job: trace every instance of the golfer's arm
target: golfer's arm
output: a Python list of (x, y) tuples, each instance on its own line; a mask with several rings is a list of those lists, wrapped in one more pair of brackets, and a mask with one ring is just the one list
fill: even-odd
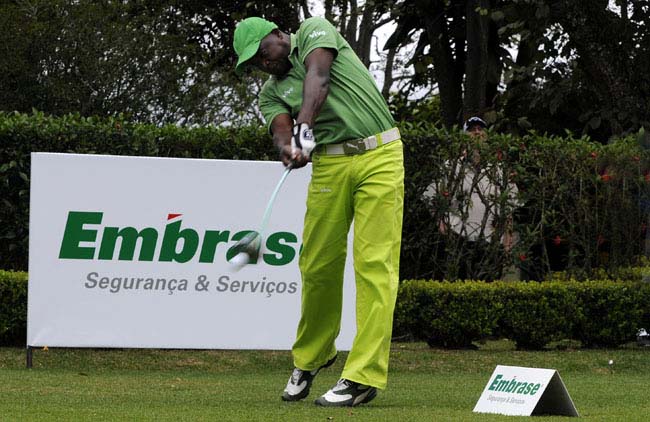
[(314, 127), (314, 122), (320, 111), (321, 107), (325, 101), (329, 92), (330, 71), (334, 57), (334, 51), (324, 48), (316, 48), (305, 58), (306, 74), (303, 86), (303, 99), (301, 108), (295, 123), (307, 123), (310, 127)]
[(292, 134), (293, 120), (289, 114), (282, 113), (274, 118), (271, 124), (271, 130), (274, 144), (279, 152), (280, 159), (286, 167), (291, 163), (295, 169), (304, 166), (307, 161), (302, 162), (297, 164), (292, 154), (291, 141)]
[(290, 145), (292, 134), (293, 121), (290, 115), (282, 113), (276, 116), (273, 120), (271, 124), (271, 130), (273, 138), (274, 145), (280, 150), (286, 145)]

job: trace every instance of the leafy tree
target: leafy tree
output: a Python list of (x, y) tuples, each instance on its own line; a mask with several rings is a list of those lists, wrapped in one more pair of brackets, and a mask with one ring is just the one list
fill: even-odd
[(0, 36), (0, 44), (4, 50), (0, 60), (0, 110), (28, 111), (33, 108), (57, 115), (75, 111), (85, 116), (124, 114), (134, 120), (158, 123), (198, 124), (217, 123), (244, 124), (257, 119), (253, 105), (255, 92), (247, 87), (251, 84), (233, 76), (234, 58), (232, 47), (232, 33), (237, 21), (246, 15), (262, 15), (289, 26), (297, 25), (297, 9), (291, 1), (278, 1), (271, 5), (240, 1), (215, 2), (205, 1), (111, 1), (101, 2), (62, 0), (7, 1), (0, 4), (0, 21), (5, 29)]
[[(413, 120), (409, 107), (428, 107), (432, 92), (440, 97), (434, 109), (446, 126), (457, 124), (470, 114), (480, 114), (506, 131), (519, 132), (532, 128), (562, 135), (566, 129), (604, 139), (650, 126), (650, 75), (643, 70), (650, 68), (650, 6), (648, 1), (526, 0), (322, 0), (324, 15), (340, 29), (367, 67), (385, 72), (382, 94), (394, 102), (394, 108)], [(56, 115), (77, 111), (83, 115), (125, 115), (132, 120), (187, 125), (260, 123), (255, 97), (263, 80), (255, 73), (240, 78), (233, 75), (232, 37), (235, 24), (246, 16), (262, 16), (277, 22), (282, 29), (296, 31), (300, 15), (309, 16), (314, 4), (304, 1), (279, 0), (271, 4), (233, 0), (222, 2), (195, 0), (190, 2), (139, 0), (93, 2), (86, 0), (0, 1), (0, 23), (4, 29), (0, 37), (0, 110), (27, 112), (34, 108)], [(397, 25), (378, 61), (373, 63), (372, 45), (379, 28), (394, 21)], [(408, 61), (403, 61), (403, 51), (409, 51)], [(415, 92), (422, 101), (410, 101)], [(403, 70), (412, 66), (414, 74)]]
[[(66, 0), (33, 0), (0, 2), (0, 21), (7, 30), (0, 35), (4, 51), (0, 61), (0, 110), (29, 112), (32, 108), (57, 115), (76, 111), (82, 115), (124, 116), (128, 119), (159, 124), (172, 123), (183, 125), (216, 124), (244, 125), (261, 121), (256, 98), (265, 76), (253, 73), (239, 78), (233, 74), (235, 55), (232, 48), (233, 32), (237, 22), (248, 16), (262, 16), (275, 22), (284, 30), (293, 32), (300, 26), (299, 10), (305, 18), (310, 16), (310, 5), (304, 1), (281, 0), (272, 4), (241, 1), (216, 2), (197, 0), (191, 2), (134, 0), (97, 2)], [(392, 0), (358, 2), (354, 0), (331, 0), (323, 2), (325, 17), (337, 25), (364, 63), (384, 72), (383, 94), (387, 99), (394, 81), (393, 64), (398, 63), (397, 48), (389, 50), (385, 56), (386, 66), (371, 60), (372, 41), (376, 31), (391, 20), (388, 11)]]
[(387, 43), (387, 48), (415, 43), (411, 60), (415, 70), (414, 81), (420, 86), (436, 86), (439, 92), (443, 122), (448, 126), (459, 123), (469, 114), (482, 114), (511, 132), (533, 128), (561, 134), (567, 129), (603, 138), (629, 133), (649, 124), (650, 107), (647, 102), (650, 91), (650, 75), (643, 71), (650, 63), (650, 6), (648, 1), (617, 1), (618, 13), (607, 0), (469, 0), (452, 2), (440, 0), (405, 0), (396, 2), (392, 14), (399, 26)]
[(462, 2), (451, 2), (432, 0), (410, 0), (396, 3), (393, 13), (398, 25), (396, 31), (386, 43), (386, 48), (412, 43), (413, 36), (417, 35), (412, 61), (415, 71), (414, 79), (419, 86), (436, 84), (440, 95), (443, 123), (450, 126), (463, 121), (463, 115), (478, 114), (485, 111), (488, 103), (496, 93), (496, 89), (501, 77), (501, 59), (499, 45), (495, 41), (495, 21), (488, 19), (489, 2), (485, 0), (470, 0)]

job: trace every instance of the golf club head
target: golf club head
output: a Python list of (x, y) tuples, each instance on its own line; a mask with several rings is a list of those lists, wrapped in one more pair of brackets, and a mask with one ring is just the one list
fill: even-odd
[(240, 252), (232, 258), (229, 262), (230, 266), (231, 266), (233, 271), (238, 271), (250, 262), (250, 256), (245, 252)]
[(261, 244), (261, 236), (256, 232), (249, 232), (232, 247), (232, 249), (235, 254), (228, 262), (233, 266), (235, 270), (239, 270), (252, 261), (254, 262), (258, 260)]

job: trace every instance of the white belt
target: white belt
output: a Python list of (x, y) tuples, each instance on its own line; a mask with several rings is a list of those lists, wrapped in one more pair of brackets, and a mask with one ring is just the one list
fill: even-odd
[(321, 146), (318, 150), (318, 152), (326, 155), (350, 155), (361, 154), (367, 151), (375, 149), (378, 147), (400, 139), (400, 134), (398, 129), (396, 127), (369, 137), (332, 144), (326, 144)]

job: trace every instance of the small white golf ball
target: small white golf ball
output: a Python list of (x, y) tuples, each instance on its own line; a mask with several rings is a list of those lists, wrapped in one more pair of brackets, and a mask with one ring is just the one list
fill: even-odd
[(610, 359), (608, 363), (610, 364), (608, 365), (613, 365), (614, 363), (614, 361)]
[(250, 258), (248, 254), (244, 252), (240, 252), (240, 253), (233, 257), (229, 262), (234, 269), (238, 270), (242, 268), (247, 264), (248, 264)]

